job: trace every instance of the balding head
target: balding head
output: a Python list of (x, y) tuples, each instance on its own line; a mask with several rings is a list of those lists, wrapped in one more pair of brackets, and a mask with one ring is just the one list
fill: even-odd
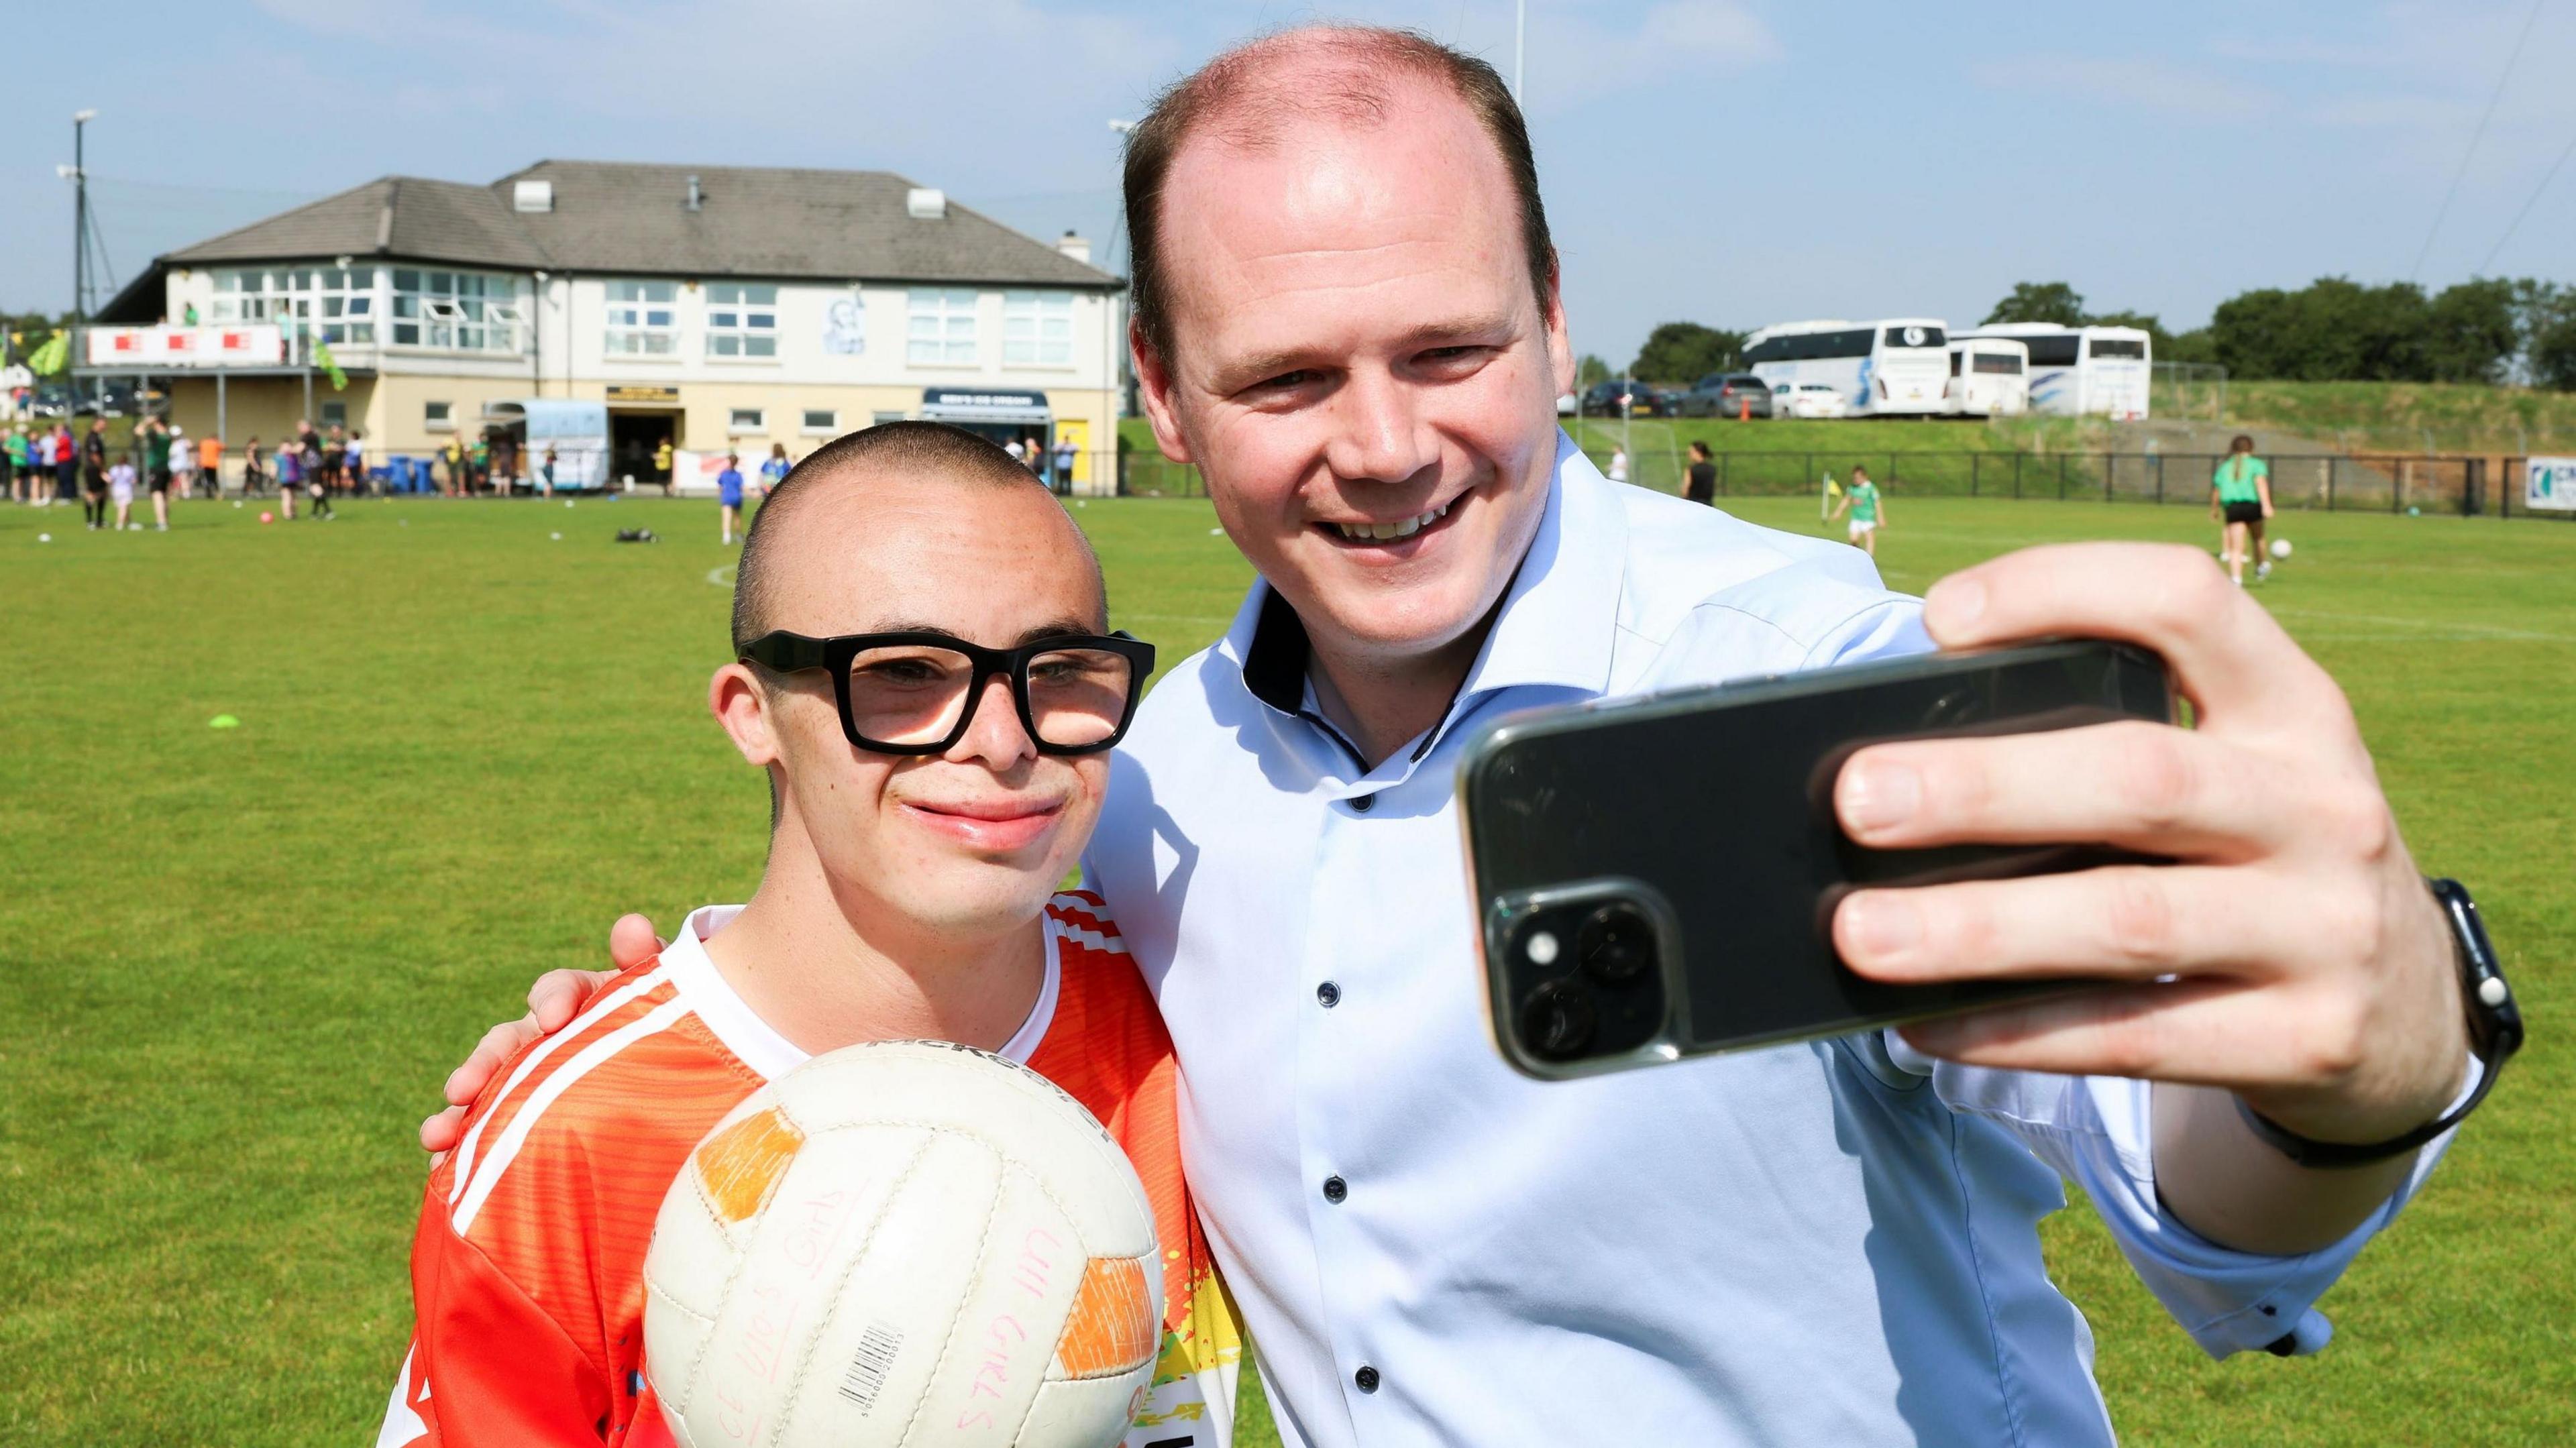
[[(1096, 555), (1042, 483), (997, 445), (964, 430), (933, 422), (896, 422), (845, 435), (807, 457), (776, 487), (753, 520), (738, 564), (731, 621), (732, 650), (739, 658), (753, 641), (778, 628), (827, 633), (856, 629), (858, 616), (890, 602), (892, 595), (946, 580), (897, 576), (850, 577), (853, 550), (911, 553), (903, 528), (950, 535), (979, 531), (1003, 548), (1023, 537), (1043, 550), (1063, 548), (1089, 577), (1087, 622), (1105, 628), (1105, 602)], [(797, 622), (799, 598), (824, 593), (841, 621)]]
[(1349, 25), (1317, 25), (1283, 31), (1227, 51), (1164, 91), (1127, 139), (1123, 197), (1131, 245), (1131, 302), (1135, 328), (1146, 345), (1165, 358), (1173, 356), (1175, 278), (1164, 262), (1162, 202), (1165, 181), (1182, 149), (1199, 141), (1253, 152), (1270, 149), (1298, 122), (1368, 129), (1382, 125), (1407, 90), (1428, 87), (1449, 95), (1470, 112), (1504, 164), (1519, 210), (1520, 234), (1533, 294), (1544, 311), (1552, 294), (1557, 261), (1540, 197), (1532, 151), (1521, 112), (1493, 67), (1412, 31)]

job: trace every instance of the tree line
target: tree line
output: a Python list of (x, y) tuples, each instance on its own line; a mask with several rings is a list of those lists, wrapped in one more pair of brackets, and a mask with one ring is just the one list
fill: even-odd
[[(2343, 277), (2324, 277), (2296, 290), (2260, 287), (2221, 302), (2208, 325), (2179, 332), (2167, 329), (2156, 315), (2131, 311), (2091, 312), (2083, 296), (2065, 281), (2017, 283), (1980, 323), (2028, 322), (2135, 326), (2150, 333), (2153, 356), (2160, 361), (2218, 363), (2234, 378), (2333, 381), (2520, 383), (2576, 392), (2576, 286), (2533, 279), (2480, 278), (2429, 293), (2415, 283), (2362, 284)], [(1581, 386), (1615, 375), (1679, 383), (1741, 367), (1746, 332), (1681, 321), (1656, 326), (1630, 367), (1618, 374), (1597, 355), (1581, 359)]]

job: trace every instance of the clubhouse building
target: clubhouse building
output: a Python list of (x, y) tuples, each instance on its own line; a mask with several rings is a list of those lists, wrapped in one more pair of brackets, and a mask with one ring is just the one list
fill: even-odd
[(303, 417), (363, 433), (370, 462), (432, 454), (455, 441), (568, 413), (602, 420), (605, 486), (666, 481), (657, 456), (667, 440), (682, 490), (708, 486), (728, 449), (752, 462), (779, 442), (795, 457), (846, 431), (904, 417), (949, 420), (997, 439), (1076, 447), (1075, 491), (1110, 491), (1125, 282), (1091, 264), (1088, 245), (1070, 233), (1053, 245), (1023, 235), (892, 173), (544, 161), (487, 185), (387, 176), (163, 256), (113, 300), (77, 345), (76, 370), (92, 376), (149, 377), (170, 393), (170, 414), (194, 436), (222, 436), (234, 457), (252, 434), (272, 443)]

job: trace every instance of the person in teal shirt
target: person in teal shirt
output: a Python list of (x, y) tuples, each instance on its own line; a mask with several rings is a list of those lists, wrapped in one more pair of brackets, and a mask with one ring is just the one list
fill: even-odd
[(2267, 463), (2254, 455), (2254, 440), (2245, 434), (2234, 437), (2228, 456), (2218, 464), (2213, 477), (2211, 516), (2223, 524), (2221, 557), (2235, 583), (2242, 587), (2244, 566), (2249, 552), (2256, 561), (2256, 581), (2268, 578), (2272, 565), (2263, 552), (2265, 524), (2274, 512), (2269, 485)]
[(29, 438), (24, 423), (19, 423), (0, 445), (0, 472), (5, 474), (11, 502), (31, 502), (35, 500), (34, 479), (29, 470), (30, 458)]
[(1850, 513), (1849, 540), (1875, 559), (1875, 538), (1884, 521), (1884, 505), (1880, 491), (1862, 466), (1856, 465), (1851, 469), (1851, 482), (1831, 516), (1839, 518), (1847, 509)]

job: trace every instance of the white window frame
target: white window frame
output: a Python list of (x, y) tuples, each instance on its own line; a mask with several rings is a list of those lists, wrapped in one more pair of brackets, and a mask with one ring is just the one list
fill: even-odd
[(288, 327), (291, 333), (299, 329), (335, 347), (369, 347), (377, 344), (378, 302), (387, 280), (386, 271), (370, 264), (345, 268), (314, 264), (218, 269), (210, 273), (213, 289), (203, 316), (210, 323), (273, 321)]
[(384, 268), (388, 305), (382, 309), (381, 333), (385, 345), (393, 349), (508, 356), (523, 356), (529, 333), (517, 301), (520, 279), (506, 274), (410, 265)]
[(603, 351), (611, 359), (625, 360), (676, 361), (678, 357), (678, 282), (665, 279), (610, 279), (605, 285)]
[(1071, 368), (1074, 364), (1072, 292), (1013, 291), (1003, 294), (1003, 366), (1010, 368)]
[(774, 363), (777, 359), (778, 327), (778, 288), (775, 284), (719, 282), (705, 285), (707, 314), (705, 354), (709, 359), (724, 362)]
[(979, 316), (981, 297), (975, 290), (952, 288), (911, 288), (907, 298), (906, 362), (913, 367), (972, 367), (980, 364)]
[[(837, 436), (840, 431), (838, 410), (834, 409), (800, 408), (800, 435), (811, 437), (826, 437)], [(825, 420), (819, 425), (814, 421), (818, 417)]]
[(429, 432), (452, 432), (456, 430), (452, 401), (426, 400), (423, 405), (423, 430)]
[(738, 407), (729, 409), (728, 436), (761, 435), (767, 433), (766, 409), (755, 407)]

